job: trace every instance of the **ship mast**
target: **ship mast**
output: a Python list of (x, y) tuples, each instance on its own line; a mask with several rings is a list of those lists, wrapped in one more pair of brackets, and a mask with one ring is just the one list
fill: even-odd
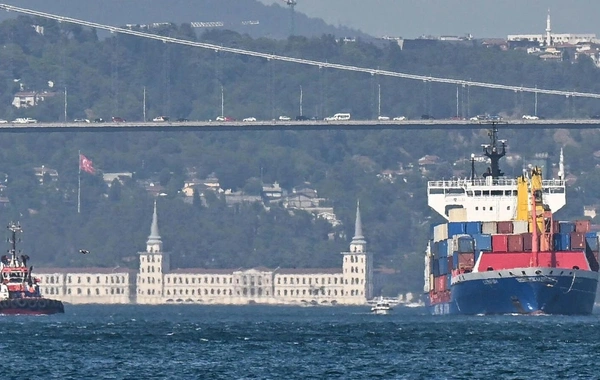
[(484, 155), (490, 159), (491, 163), (489, 172), (484, 174), (485, 177), (490, 176), (494, 179), (497, 179), (505, 174), (500, 170), (499, 161), (506, 153), (506, 140), (499, 140), (497, 135), (498, 131), (497, 125), (494, 123), (491, 129), (488, 134), (490, 137), (490, 144), (484, 144), (483, 147)]
[(17, 255), (16, 245), (17, 239), (16, 234), (22, 232), (21, 225), (12, 222), (6, 227), (10, 232), (11, 236), (9, 237), (9, 241), (10, 247), (9, 252), (11, 256), (10, 266), (18, 266)]

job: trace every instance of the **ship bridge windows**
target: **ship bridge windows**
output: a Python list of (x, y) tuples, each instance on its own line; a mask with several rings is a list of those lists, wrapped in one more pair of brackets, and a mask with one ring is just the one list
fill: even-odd
[(445, 193), (449, 195), (458, 195), (465, 194), (465, 189), (463, 188), (450, 188), (446, 189)]
[(439, 194), (444, 194), (444, 189), (438, 188), (431, 188), (433, 189), (429, 189), (429, 194), (435, 195), (436, 194), (441, 195)]

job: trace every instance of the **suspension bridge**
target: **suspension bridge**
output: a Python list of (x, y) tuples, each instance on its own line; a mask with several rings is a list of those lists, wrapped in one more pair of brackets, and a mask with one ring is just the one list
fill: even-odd
[[(391, 77), (433, 83), (451, 84), (465, 88), (475, 87), (499, 90), (512, 91), (516, 93), (528, 93), (561, 96), (569, 98), (583, 98), (600, 99), (600, 94), (594, 93), (522, 86), (421, 75), (305, 59), (217, 45), (208, 43), (181, 39), (134, 30), (126, 27), (119, 27), (87, 21), (0, 3), (0, 9), (21, 14), (107, 31), (113, 33), (160, 41), (166, 44), (173, 44), (260, 58), (270, 61), (278, 61), (321, 68), (368, 74), (374, 76)], [(392, 122), (365, 120), (354, 120), (341, 122), (271, 122), (205, 122), (159, 123), (140, 122), (132, 123), (106, 123), (99, 125), (72, 123), (37, 123), (33, 125), (22, 125), (8, 124), (0, 125), (1, 131), (58, 130), (165, 130), (185, 129), (190, 130), (228, 130), (311, 129), (399, 129), (436, 129), (481, 127), (480, 123), (474, 123), (467, 120), (413, 120)], [(503, 123), (509, 128), (598, 128), (598, 120), (513, 120)]]
[(529, 130), (554, 129), (595, 129), (600, 128), (600, 120), (585, 119), (581, 120), (552, 120), (511, 120), (495, 122), (460, 120), (414, 120), (392, 121), (359, 120), (339, 121), (258, 121), (254, 122), (232, 121), (227, 122), (209, 121), (161, 122), (115, 122), (93, 123), (72, 122), (66, 123), (32, 123), (28, 124), (12, 123), (0, 124), (0, 132), (26, 133), (45, 132), (142, 132), (156, 131), (165, 132), (198, 131), (268, 131), (281, 130), (304, 131), (345, 130), (378, 131), (383, 130), (401, 131), (406, 130), (459, 130), (470, 129), (477, 130), (489, 128), (492, 124), (504, 129)]

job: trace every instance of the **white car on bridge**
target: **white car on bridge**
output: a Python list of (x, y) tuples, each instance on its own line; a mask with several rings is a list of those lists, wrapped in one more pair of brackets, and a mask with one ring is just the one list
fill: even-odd
[(521, 117), (525, 120), (539, 120), (539, 117), (535, 115), (524, 115)]
[(258, 120), (254, 117), (246, 117), (248, 118), (244, 118), (243, 121), (244, 122), (255, 122)]
[(12, 121), (14, 122), (12, 123), (19, 124), (36, 123), (37, 123), (37, 121), (36, 119), (28, 118), (18, 118)]

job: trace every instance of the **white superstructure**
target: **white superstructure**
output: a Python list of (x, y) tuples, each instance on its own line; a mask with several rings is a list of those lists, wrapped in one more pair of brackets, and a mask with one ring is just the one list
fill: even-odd
[[(506, 153), (506, 141), (497, 139), (497, 126), (493, 125), (490, 135), (491, 144), (483, 144), (484, 155), (490, 159), (490, 167), (482, 178), (459, 179), (428, 182), (428, 205), (446, 219), (452, 221), (506, 221), (515, 219), (517, 212), (517, 188), (518, 180), (513, 178), (505, 178), (499, 166), (499, 161)], [(566, 205), (566, 184), (564, 178), (564, 164), (561, 150), (560, 167), (562, 171), (560, 179), (542, 180), (544, 202), (554, 213)], [(472, 157), (472, 171), (474, 171), (474, 158)], [(453, 213), (451, 218), (451, 211), (456, 209)]]

